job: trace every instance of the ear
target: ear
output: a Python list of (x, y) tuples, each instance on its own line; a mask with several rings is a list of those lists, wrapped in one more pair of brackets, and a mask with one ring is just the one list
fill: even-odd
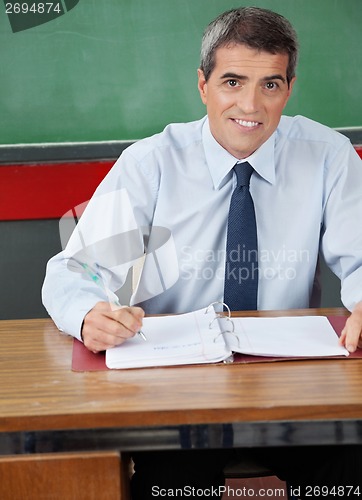
[(289, 84), (288, 95), (288, 100), (291, 95), (294, 84), (296, 80), (296, 79), (295, 75), (291, 80)]
[(207, 84), (203, 71), (200, 69), (199, 68), (197, 72), (198, 74), (198, 87), (200, 95), (202, 101), (206, 106), (207, 102)]
[(284, 106), (283, 104), (283, 109), (285, 108), (287, 104), (292, 93), (293, 86), (295, 82), (296, 78), (297, 77), (293, 77), (290, 82), (289, 85), (286, 96), (285, 97)]

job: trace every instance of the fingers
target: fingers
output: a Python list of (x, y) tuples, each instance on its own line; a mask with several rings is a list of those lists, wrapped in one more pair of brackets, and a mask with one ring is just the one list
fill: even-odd
[(107, 302), (100, 302), (85, 316), (82, 330), (82, 334), (84, 345), (93, 352), (99, 352), (123, 343), (128, 339), (132, 337), (139, 331), (142, 326), (142, 320), (144, 316), (144, 311), (138, 307), (122, 307), (113, 311)]
[(340, 344), (345, 346), (348, 351), (352, 353), (358, 348), (362, 348), (362, 302), (357, 304), (357, 305), (348, 319), (347, 318), (346, 324), (341, 334), (340, 340)]
[(112, 310), (113, 319), (117, 322), (122, 325), (128, 330), (134, 334), (138, 332), (142, 326), (142, 321), (144, 316), (144, 312), (141, 308), (137, 307), (121, 307), (123, 308), (113, 311)]

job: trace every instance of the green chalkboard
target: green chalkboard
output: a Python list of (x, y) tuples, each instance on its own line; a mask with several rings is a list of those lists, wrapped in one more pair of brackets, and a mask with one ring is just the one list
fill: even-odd
[(297, 82), (286, 112), (290, 114), (303, 114), (333, 127), (362, 126), (362, 0), (254, 0), (250, 3), (221, 0), (70, 0), (61, 0), (62, 15), (54, 15), (51, 21), (14, 32), (5, 10), (6, 1), (0, 4), (0, 144), (121, 140), (137, 139), (159, 131), (169, 122), (194, 120), (204, 115), (205, 110), (200, 101), (196, 85), (196, 71), (199, 61), (199, 47), (203, 28), (220, 12), (238, 5), (254, 5), (273, 9), (288, 17), (296, 27), (300, 37), (301, 53)]

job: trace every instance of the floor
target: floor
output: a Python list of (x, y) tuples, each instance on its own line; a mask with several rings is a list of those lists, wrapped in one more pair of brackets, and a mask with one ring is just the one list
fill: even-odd
[(250, 498), (256, 499), (261, 498), (270, 500), (277, 499), (287, 499), (286, 484), (274, 476), (272, 477), (253, 478), (243, 479), (228, 479), (225, 486), (226, 490), (221, 500), (232, 500)]

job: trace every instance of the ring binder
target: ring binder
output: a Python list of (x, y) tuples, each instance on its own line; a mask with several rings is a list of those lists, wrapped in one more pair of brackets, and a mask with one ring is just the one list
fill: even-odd
[[(148, 342), (141, 342), (137, 335), (120, 345), (106, 350), (106, 364), (108, 368), (130, 368), (185, 365), (222, 362), (227, 363), (232, 362), (234, 353), (256, 356), (283, 357), (324, 357), (348, 355), (348, 351), (338, 344), (338, 339), (334, 330), (326, 317), (318, 316), (280, 317), (231, 317), (230, 309), (223, 302), (213, 302), (208, 307), (187, 313), (170, 315), (144, 317), (142, 329), (147, 337)], [(221, 312), (215, 311), (218, 304), (226, 309)]]

